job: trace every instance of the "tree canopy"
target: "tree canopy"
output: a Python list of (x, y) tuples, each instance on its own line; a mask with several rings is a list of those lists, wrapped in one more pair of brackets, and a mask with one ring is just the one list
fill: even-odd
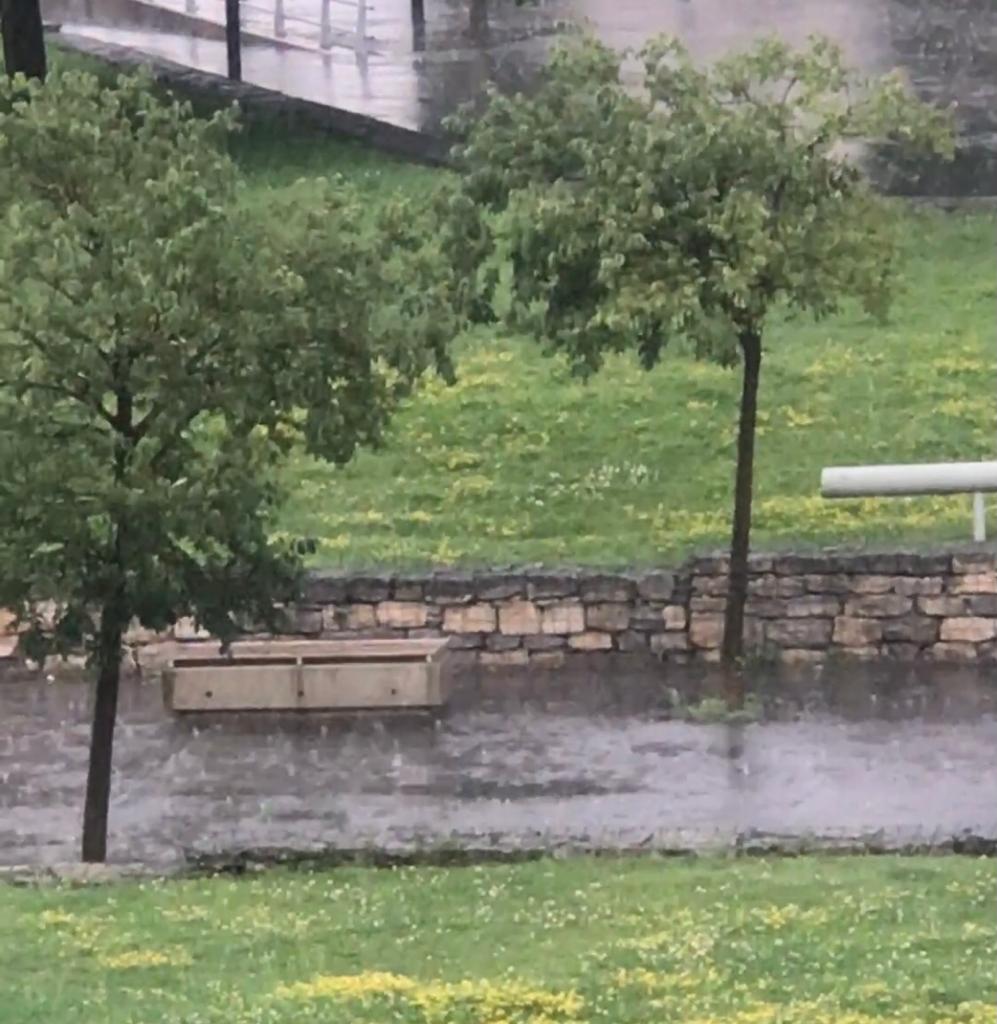
[(460, 140), (454, 152), (462, 177), (449, 203), (448, 246), (454, 257), (478, 269), (463, 302), (472, 317), (499, 313), (564, 353), (583, 371), (598, 369), (606, 352), (634, 348), (645, 367), (658, 361), (667, 345), (682, 345), (702, 357), (744, 365), (730, 581), (724, 652), (730, 662), (742, 655), (756, 396), (765, 320), (778, 307), (825, 317), (847, 300), (857, 300), (871, 315), (885, 315), (896, 283), (898, 221), (892, 203), (877, 193), (861, 170), (861, 146), (868, 142), (952, 152), (948, 115), (913, 98), (897, 74), (870, 80), (849, 71), (837, 46), (820, 38), (800, 52), (773, 38), (705, 68), (696, 64), (677, 39), (653, 39), (637, 56), (637, 77), (621, 55), (594, 41), (558, 51), (534, 94), (506, 96), (492, 90), (483, 109), (465, 112), (451, 122)]
[(230, 112), (201, 121), (183, 104), (157, 95), (145, 77), (122, 78), (110, 89), (87, 73), (65, 72), (42, 84), (19, 79), (0, 85), (0, 545), (0, 606), (15, 609), (25, 626), (24, 646), (36, 656), (86, 643), (98, 670), (98, 694), (116, 692), (122, 634), (133, 620), (157, 630), (188, 614), (224, 640), (247, 622), (270, 622), (275, 603), (292, 598), (305, 544), (276, 530), (282, 492), (277, 469), (293, 446), (325, 459), (343, 463), (362, 444), (376, 443), (397, 400), (430, 363), (447, 370), (446, 347), (453, 330), (448, 275), (418, 210), (402, 202), (369, 212), (341, 181), (308, 191), (307, 207), (290, 199), (266, 209), (244, 202), (238, 173), (223, 149), (224, 136), (235, 127)]

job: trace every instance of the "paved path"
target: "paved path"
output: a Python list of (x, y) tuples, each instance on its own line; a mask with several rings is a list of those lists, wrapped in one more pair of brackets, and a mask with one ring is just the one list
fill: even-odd
[[(440, 724), (279, 722), (235, 716), (206, 725), (170, 719), (160, 708), (158, 687), (131, 685), (125, 689), (116, 749), (111, 834), (111, 859), (175, 864), (183, 855), (271, 847), (305, 850), (374, 846), (400, 851), (444, 842), (505, 850), (565, 845), (620, 848), (713, 845), (755, 831), (786, 836), (855, 837), (878, 833), (887, 844), (944, 839), (966, 831), (997, 840), (997, 713), (992, 691), (982, 703), (902, 697), (883, 704), (884, 718), (813, 716), (740, 728), (660, 721), (647, 714), (462, 710)], [(87, 688), (81, 684), (0, 680), (0, 864), (48, 864), (75, 859), (88, 739)]]

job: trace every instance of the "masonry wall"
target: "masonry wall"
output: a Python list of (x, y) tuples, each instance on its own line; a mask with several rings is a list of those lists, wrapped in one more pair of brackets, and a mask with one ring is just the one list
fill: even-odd
[[(319, 573), (310, 578), (303, 603), (288, 612), (287, 633), (294, 636), (334, 638), (447, 636), (451, 646), (485, 666), (562, 667), (578, 654), (650, 654), (672, 663), (717, 660), (722, 632), (727, 566), (726, 558), (699, 558), (676, 570), (615, 574), (582, 570), (366, 575)], [(781, 662), (818, 664), (830, 658), (887, 659), (902, 661), (997, 662), (997, 555), (978, 551), (964, 553), (754, 556), (746, 624), (749, 651)], [(189, 621), (180, 621), (167, 639), (135, 631), (129, 641), (138, 648), (158, 639), (185, 641), (207, 638)], [(12, 652), (14, 627), (0, 615), (0, 654)]]
[[(289, 628), (296, 635), (333, 638), (449, 636), (451, 647), (473, 654), (482, 666), (562, 667), (577, 653), (650, 653), (673, 663), (717, 660), (722, 632), (727, 566), (726, 558), (698, 558), (678, 570), (613, 574), (581, 570), (377, 575), (318, 574), (309, 583), (306, 602), (291, 612)], [(746, 630), (751, 653), (789, 663), (819, 663), (830, 658), (997, 662), (997, 561), (994, 553), (836, 555), (832, 554), (753, 557)], [(197, 636), (190, 623), (179, 623), (175, 638), (191, 639)]]

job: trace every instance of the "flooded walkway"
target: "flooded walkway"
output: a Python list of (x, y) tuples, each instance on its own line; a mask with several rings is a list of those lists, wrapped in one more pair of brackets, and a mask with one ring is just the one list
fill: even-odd
[[(243, 0), (245, 30), (243, 65), (245, 81), (283, 93), (360, 113), (417, 131), (438, 133), (442, 118), (479, 92), (490, 78), (510, 88), (530, 81), (556, 41), (587, 28), (615, 47), (638, 47), (650, 36), (663, 32), (679, 34), (694, 54), (707, 60), (773, 31), (799, 45), (815, 32), (837, 39), (852, 63), (873, 74), (899, 68), (920, 97), (955, 109), (964, 143), (956, 164), (881, 170), (882, 183), (893, 190), (918, 194), (997, 195), (997, 6), (987, 0), (539, 0), (521, 5), (512, 0), (372, 0), (358, 33), (356, 0), (336, 0), (323, 6), (323, 0)], [(224, 74), (226, 63), (221, 0), (42, 0), (46, 18), (70, 32), (100, 42), (123, 45), (203, 71)], [(278, 1), (284, 17), (283, 40), (273, 37)]]
[[(657, 704), (664, 689), (659, 681), (644, 691), (645, 701), (542, 709), (508, 701), (503, 707), (469, 702), (438, 723), (228, 717), (210, 722), (172, 719), (162, 711), (158, 686), (130, 683), (124, 691), (115, 755), (110, 848), (112, 860), (171, 866), (194, 854), (234, 853), (261, 847), (307, 852), (370, 848), (404, 853), (444, 845), (499, 851), (578, 849), (685, 849), (780, 838), (862, 839), (887, 847), (942, 842), (966, 833), (997, 840), (997, 689), (978, 679), (959, 690), (944, 682), (878, 699), (874, 692), (832, 711), (806, 711), (787, 705), (777, 719), (741, 727), (664, 720)], [(82, 683), (0, 679), (0, 864), (52, 864), (76, 859), (88, 740), (88, 688)]]

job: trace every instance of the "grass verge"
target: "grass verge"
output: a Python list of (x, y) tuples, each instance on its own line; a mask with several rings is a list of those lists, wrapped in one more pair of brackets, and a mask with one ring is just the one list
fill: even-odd
[(275, 871), (247, 880), (216, 879), (71, 890), (0, 888), (0, 972), (5, 1024), (97, 1024), (161, 1024), (403, 1021), (415, 1024), (565, 1024), (654, 1021), (755, 1024), (992, 1024), (997, 987), (993, 966), (997, 950), (992, 860), (870, 858), (727, 861), (583, 860), (458, 869), (347, 870), (313, 874)]

